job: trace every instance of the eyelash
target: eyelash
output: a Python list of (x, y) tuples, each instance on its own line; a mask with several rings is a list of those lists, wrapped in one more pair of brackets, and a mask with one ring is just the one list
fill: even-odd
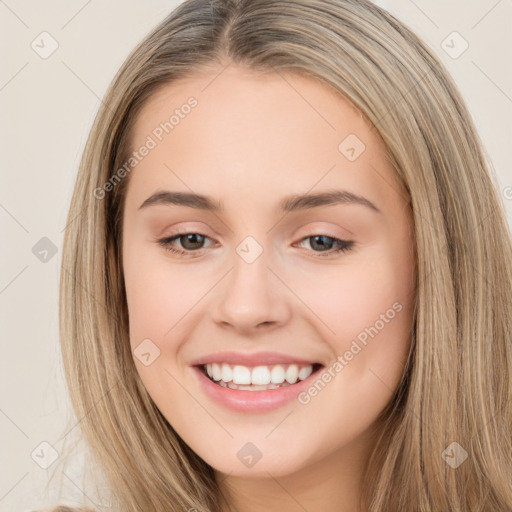
[[(157, 243), (167, 251), (187, 257), (195, 257), (191, 254), (199, 252), (203, 249), (202, 248), (197, 250), (183, 250), (177, 249), (171, 245), (173, 241), (180, 238), (180, 237), (192, 234), (202, 236), (206, 239), (210, 239), (205, 235), (195, 232), (180, 232), (175, 234), (172, 236), (157, 240)], [(323, 251), (317, 254), (318, 257), (326, 257), (331, 256), (334, 254), (350, 252), (353, 248), (355, 242), (338, 239), (337, 238), (319, 234), (320, 235), (312, 235), (302, 238), (300, 242), (315, 237), (323, 237), (334, 241), (338, 248), (331, 249), (327, 251)]]

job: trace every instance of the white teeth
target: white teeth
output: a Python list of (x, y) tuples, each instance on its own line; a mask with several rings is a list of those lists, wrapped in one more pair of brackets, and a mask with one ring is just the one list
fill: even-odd
[(281, 387), (290, 386), (290, 383), (278, 384), (273, 384), (271, 383), (267, 385), (238, 385), (231, 382), (227, 383), (227, 384), (222, 381), (219, 381), (218, 384), (224, 387), (227, 387), (231, 389), (240, 390), (255, 391), (259, 391), (271, 389), (277, 389)]
[(304, 380), (311, 375), (311, 374), (313, 370), (312, 366), (310, 365), (311, 366), (303, 367), (299, 370), (298, 375), (299, 380)]
[(283, 366), (279, 365), (273, 367), (270, 374), (271, 382), (274, 384), (282, 384), (285, 380), (285, 370)]
[(233, 378), (233, 374), (232, 370), (230, 366), (226, 364), (223, 364), (222, 367), (221, 371), (221, 375), (222, 381), (226, 382), (230, 382)]
[(233, 367), (233, 384), (243, 384), (247, 385), (251, 384), (251, 370), (247, 367), (238, 365)]
[(218, 381), (219, 379), (220, 381), (222, 376), (220, 367), (217, 363), (213, 363), (211, 366), (212, 372), (212, 376), (213, 380)]
[(275, 389), (279, 387), (294, 384), (299, 380), (304, 380), (310, 376), (313, 371), (313, 365), (308, 365), (300, 366), (296, 364), (291, 364), (287, 366), (280, 365), (270, 366), (257, 366), (252, 368), (241, 365), (236, 365), (232, 366), (225, 363), (212, 363), (206, 365), (206, 372), (211, 379), (226, 387), (234, 389), (243, 389), (249, 385), (251, 390), (264, 389)]
[(251, 380), (252, 384), (257, 385), (268, 385), (270, 382), (270, 372), (267, 366), (259, 366), (254, 368), (253, 369), (251, 375)]
[(295, 383), (297, 381), (298, 377), (298, 369), (297, 365), (290, 365), (287, 370), (286, 373), (286, 380), (291, 384)]

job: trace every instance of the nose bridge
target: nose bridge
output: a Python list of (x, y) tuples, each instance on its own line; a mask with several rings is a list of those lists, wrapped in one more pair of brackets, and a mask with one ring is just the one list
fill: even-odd
[(261, 243), (254, 237), (250, 235), (241, 241), (235, 250), (235, 254), (232, 261), (233, 267), (232, 286), (248, 286), (259, 293), (267, 291), (270, 271), (268, 267), (272, 259), (267, 243), (263, 246), (264, 242), (260, 236)]
[(261, 324), (272, 324), (284, 322), (289, 312), (289, 308), (286, 303), (287, 299), (284, 288), (270, 269), (273, 259), (269, 250), (263, 246), (264, 242), (261, 237), (247, 236), (238, 244), (231, 260), (233, 270), (227, 275), (222, 291), (218, 296), (218, 301), (214, 309), (214, 321), (222, 323), (227, 323), (237, 328), (246, 329), (254, 328)]

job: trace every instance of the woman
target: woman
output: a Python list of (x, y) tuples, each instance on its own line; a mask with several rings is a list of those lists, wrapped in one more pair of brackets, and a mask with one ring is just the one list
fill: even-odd
[(61, 334), (66, 375), (79, 425), (112, 492), (112, 510), (228, 511), (233, 510), (423, 511), (512, 511), (511, 424), (512, 246), (504, 212), (472, 120), (454, 83), (440, 62), (413, 33), (386, 11), (361, 0), (237, 1), (186, 0), (172, 13), (129, 56), (108, 90), (85, 149), (70, 209), (61, 276)]

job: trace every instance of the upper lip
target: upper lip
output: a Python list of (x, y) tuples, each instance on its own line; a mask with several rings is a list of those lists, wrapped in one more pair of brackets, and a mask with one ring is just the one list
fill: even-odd
[(191, 363), (192, 367), (214, 363), (226, 363), (232, 365), (252, 366), (284, 364), (298, 364), (305, 365), (322, 364), (315, 360), (308, 360), (291, 355), (288, 355), (275, 352), (260, 352), (246, 353), (230, 351), (219, 352), (201, 357), (195, 360)]

